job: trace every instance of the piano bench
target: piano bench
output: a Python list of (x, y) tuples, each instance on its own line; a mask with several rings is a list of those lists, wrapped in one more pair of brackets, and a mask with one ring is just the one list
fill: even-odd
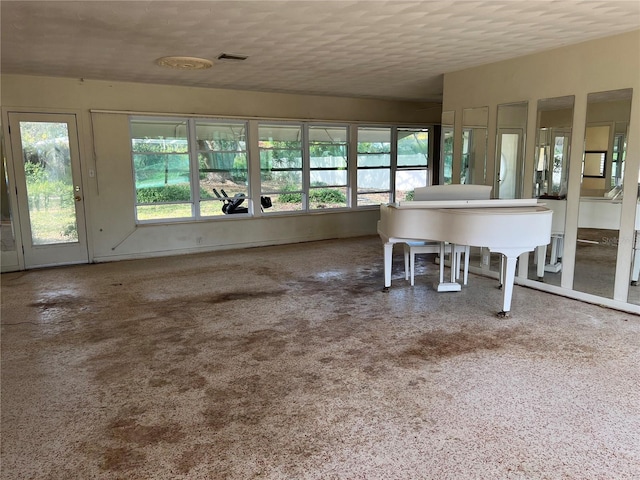
[[(415, 255), (431, 253), (440, 254), (440, 242), (423, 242), (417, 241), (415, 242), (406, 242), (404, 246), (405, 280), (410, 280), (410, 285), (414, 287), (415, 265)], [(451, 268), (456, 269), (458, 272), (455, 278), (459, 278), (459, 272), (461, 268), (461, 256), (464, 252), (464, 273), (463, 282), (466, 286), (468, 279), (469, 253), (469, 247), (462, 245), (455, 245), (454, 255), (452, 261)], [(445, 246), (445, 252), (448, 246), (448, 252), (450, 255), (451, 245), (447, 243)], [(440, 279), (441, 283), (444, 280)]]

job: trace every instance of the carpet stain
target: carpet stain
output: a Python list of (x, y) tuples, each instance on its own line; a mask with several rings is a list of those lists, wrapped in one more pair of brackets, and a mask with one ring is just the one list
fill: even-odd
[(99, 383), (105, 382), (106, 384), (121, 382), (130, 376), (131, 366), (127, 361), (124, 361), (114, 363), (105, 365), (99, 365), (95, 373), (95, 381)]
[(180, 426), (176, 424), (156, 425), (141, 425), (133, 418), (117, 418), (108, 425), (108, 429), (111, 437), (116, 440), (142, 447), (162, 442), (169, 443), (175, 443), (180, 441), (184, 436)]
[(275, 371), (268, 375), (257, 374), (235, 378), (225, 386), (219, 387), (210, 387), (205, 391), (207, 407), (203, 411), (203, 416), (207, 425), (215, 432), (233, 424), (248, 425), (256, 425), (275, 413), (274, 405), (279, 405), (282, 400), (289, 395), (296, 387), (292, 385), (292, 379), (285, 379), (279, 376)]
[(204, 463), (210, 463), (210, 458), (215, 455), (215, 446), (212, 444), (195, 444), (183, 451), (180, 456), (176, 459), (175, 463), (178, 473), (183, 474), (187, 474), (195, 467)]
[(495, 350), (502, 347), (504, 343), (504, 339), (500, 339), (493, 337), (463, 332), (430, 332), (418, 338), (416, 344), (405, 351), (405, 355), (419, 357), (425, 359), (441, 358), (461, 355), (481, 350)]
[(280, 297), (286, 293), (281, 290), (272, 290), (270, 291), (240, 292), (233, 292), (221, 293), (207, 297), (203, 297), (201, 300), (207, 303), (216, 304), (235, 301), (246, 300), (253, 300), (267, 297), (272, 298)]
[(175, 387), (180, 394), (190, 390), (206, 388), (207, 384), (207, 379), (195, 371), (187, 371), (182, 368), (174, 368), (168, 372), (170, 383)]
[(124, 447), (118, 447), (116, 448), (107, 448), (104, 453), (102, 462), (100, 466), (102, 470), (113, 471), (130, 471), (142, 467), (147, 457), (140, 451)]

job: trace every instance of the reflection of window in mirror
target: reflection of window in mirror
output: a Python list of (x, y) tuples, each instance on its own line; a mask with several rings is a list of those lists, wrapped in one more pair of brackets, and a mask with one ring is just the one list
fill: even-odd
[(606, 151), (585, 151), (583, 163), (583, 177), (591, 177), (604, 178), (604, 172), (606, 161)]
[(574, 96), (566, 96), (539, 100), (537, 111), (537, 135), (534, 167), (534, 196), (546, 198), (565, 198), (567, 193), (568, 170), (572, 127)]
[(442, 156), (441, 162), (442, 168), (442, 184), (451, 184), (453, 181), (452, 175), (453, 165), (453, 154), (454, 132), (454, 121), (455, 111), (446, 111), (442, 113), (441, 154)]
[(609, 148), (611, 136), (611, 124), (604, 124), (600, 125), (594, 125), (586, 127), (585, 138), (585, 150), (583, 158), (582, 175), (581, 196), (592, 197), (603, 197), (610, 189), (605, 180), (605, 173), (607, 166), (607, 153)]
[(460, 184), (486, 184), (487, 139), (488, 113), (488, 107), (479, 107), (473, 108), (463, 109), (462, 130), (462, 159)]
[(466, 184), (471, 183), (471, 175), (470, 166), (472, 162), (471, 155), (472, 155), (471, 146), (473, 142), (473, 130), (471, 129), (463, 128), (462, 160), (461, 169), (461, 173), (460, 184)]
[(626, 150), (627, 124), (626, 122), (616, 122), (615, 127), (612, 156), (611, 171), (611, 180), (610, 187), (621, 187), (622, 183)]

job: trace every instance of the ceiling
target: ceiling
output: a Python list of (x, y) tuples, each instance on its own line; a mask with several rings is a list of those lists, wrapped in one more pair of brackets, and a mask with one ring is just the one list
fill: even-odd
[[(617, 0), (389, 1), (375, 0), (269, 1), (0, 1), (1, 30), (1, 73), (53, 76), (279, 92), (421, 101), (441, 101), (443, 74), (471, 67), (635, 30), (640, 28), (640, 0)], [(200, 57), (214, 61), (212, 69), (189, 71), (157, 66), (156, 59), (171, 55)], [(221, 53), (248, 55), (245, 61), (216, 60)]]

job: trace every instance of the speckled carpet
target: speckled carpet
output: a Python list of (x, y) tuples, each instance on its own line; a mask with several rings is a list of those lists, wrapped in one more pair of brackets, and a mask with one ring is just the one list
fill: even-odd
[(397, 249), (392, 290), (383, 293), (382, 248), (379, 238), (364, 238), (2, 274), (1, 479), (638, 479), (640, 476), (640, 317), (515, 286), (511, 319), (496, 318), (502, 299), (495, 280), (473, 275), (460, 293), (436, 293), (432, 285), (439, 274), (435, 265), (424, 264), (413, 288), (403, 279), (401, 249)]

